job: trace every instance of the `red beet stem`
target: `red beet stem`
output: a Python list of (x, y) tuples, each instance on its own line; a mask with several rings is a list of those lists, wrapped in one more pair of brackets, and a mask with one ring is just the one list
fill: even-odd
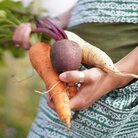
[(65, 34), (64, 30), (56, 25), (51, 21), (47, 18), (44, 18), (44, 20), (47, 24), (53, 28), (53, 30), (54, 30), (62, 35), (63, 39), (67, 39), (67, 35)]
[(50, 30), (52, 29), (46, 28), (36, 28), (32, 30), (32, 33), (45, 33), (49, 35), (57, 41), (62, 39), (61, 38), (60, 36), (57, 36), (59, 35), (54, 32)]

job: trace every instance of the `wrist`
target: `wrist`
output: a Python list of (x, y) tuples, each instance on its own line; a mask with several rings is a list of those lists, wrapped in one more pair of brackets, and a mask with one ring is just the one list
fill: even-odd
[(99, 74), (98, 78), (102, 78), (99, 80), (100, 84), (100, 88), (99, 86), (98, 91), (100, 91), (100, 94), (103, 95), (104, 95), (111, 91), (121, 87), (123, 86), (123, 80), (122, 76), (117, 75), (113, 73), (105, 73), (104, 71), (97, 69), (98, 70), (98, 74)]
[[(124, 73), (128, 73), (138, 75), (138, 59), (136, 55), (137, 55), (138, 51), (138, 47), (137, 47), (133, 50), (127, 55), (116, 63), (115, 65), (118, 69), (119, 71), (123, 73), (124, 71)], [(134, 77), (122, 76), (120, 78), (121, 80), (120, 87), (122, 87), (126, 85), (134, 79), (135, 79)], [(118, 77), (120, 76), (118, 75), (117, 75)]]
[(109, 86), (109, 91), (120, 88), (126, 85), (128, 81), (127, 80), (126, 78), (113, 73), (108, 73), (107, 78)]

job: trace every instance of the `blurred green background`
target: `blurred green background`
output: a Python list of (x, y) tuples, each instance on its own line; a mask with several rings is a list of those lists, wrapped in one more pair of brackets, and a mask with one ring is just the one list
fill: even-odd
[[(38, 106), (40, 99), (41, 95), (35, 92), (35, 90), (44, 91), (45, 87), (43, 82), (38, 75), (33, 69), (31, 65), (30, 61), (28, 57), (28, 52), (22, 49), (23, 48), (16, 47), (12, 40), (13, 32), (18, 25), (23, 22), (29, 22), (33, 24), (34, 20), (34, 16), (39, 15), (37, 9), (40, 9), (39, 5), (37, 5), (40, 1), (35, 0), (27, 7), (22, 6), (22, 1), (13, 2), (12, 0), (0, 0), (0, 138), (26, 138), (29, 131), (37, 113)], [(44, 39), (49, 41), (48, 36), (44, 35)], [(33, 40), (36, 39), (36, 34), (33, 34)], [(33, 8), (35, 10), (32, 12)]]
[(26, 51), (26, 55), (22, 58), (15, 58), (12, 56), (7, 52), (5, 52), (4, 55), (4, 64), (0, 64), (0, 138), (24, 138), (26, 137), (34, 119), (37, 113), (37, 109), (41, 95), (33, 91), (37, 90), (42, 91), (44, 90), (44, 85), (42, 81), (37, 74), (33, 69), (29, 60), (27, 53)]
[[(37, 113), (38, 106), (40, 99), (41, 95), (34, 92), (35, 90), (42, 91), (46, 89), (43, 82), (38, 75), (33, 69), (30, 62), (26, 51), (25, 57), (21, 57), (24, 55), (24, 50), (16, 47), (12, 42), (12, 35), (13, 31), (20, 23), (25, 22), (34, 22), (34, 17), (42, 15), (46, 15), (47, 11), (49, 14), (47, 15), (55, 17), (64, 12), (71, 7), (77, 0), (71, 1), (67, 1), (62, 0), (58, 6), (57, 5), (54, 0), (45, 0), (41, 1), (35, 0), (0, 0), (0, 138), (26, 138), (26, 137), (33, 122)], [(49, 37), (41, 34), (41, 39), (49, 42)], [(55, 8), (51, 8), (51, 6), (54, 7)], [(4, 60), (3, 59), (4, 56)]]

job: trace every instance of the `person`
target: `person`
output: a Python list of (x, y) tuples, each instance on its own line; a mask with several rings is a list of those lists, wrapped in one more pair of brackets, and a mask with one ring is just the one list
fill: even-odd
[[(100, 69), (96, 67), (86, 69), (83, 65), (81, 68), (84, 75), (84, 82), (81, 86), (77, 94), (70, 101), (72, 111), (72, 115), (74, 115), (76, 111), (79, 111), (77, 118), (73, 119), (71, 123), (72, 125), (71, 129), (69, 129), (59, 120), (55, 111), (51, 109), (52, 101), (48, 100), (46, 104), (46, 96), (42, 96), (39, 107), (38, 113), (36, 118), (28, 135), (28, 138), (124, 138), (138, 138), (138, 80), (136, 80), (131, 77), (121, 77), (113, 73), (106, 73)], [(123, 72), (130, 72), (138, 75), (138, 55), (137, 57), (138, 49), (138, 41), (137, 37), (138, 33), (137, 29), (138, 27), (138, 2), (135, 0), (121, 0), (117, 1), (113, 0), (94, 0), (79, 0), (71, 13), (71, 17), (68, 26), (68, 30), (74, 32), (80, 36), (85, 40), (98, 47), (107, 53), (111, 57), (115, 64), (118, 69)], [(63, 81), (69, 83), (78, 83), (80, 78), (79, 71), (68, 71), (60, 74), (59, 78)], [(63, 19), (59, 15), (59, 19)], [(60, 21), (64, 24), (64, 20)]]

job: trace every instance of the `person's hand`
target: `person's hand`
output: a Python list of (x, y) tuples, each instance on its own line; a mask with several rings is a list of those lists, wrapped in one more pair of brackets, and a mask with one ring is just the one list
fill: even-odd
[[(78, 92), (70, 101), (70, 105), (72, 110), (80, 110), (88, 107), (92, 104), (97, 100), (111, 91), (118, 88), (123, 87), (128, 84), (128, 83), (134, 79), (133, 77), (128, 77), (120, 76), (114, 73), (106, 73), (101, 70), (97, 68), (93, 68), (88, 70), (83, 71), (84, 73), (84, 82), (81, 86)], [(119, 61), (114, 65), (121, 71), (124, 72), (132, 72), (130, 73), (138, 74), (138, 57), (136, 56), (138, 52), (138, 47), (135, 48), (135, 49)], [(79, 71), (68, 71), (68, 72), (61, 73), (59, 77), (61, 81), (69, 83), (76, 83), (78, 82), (80, 78)], [(52, 102), (51, 100), (48, 102), (50, 107), (52, 108), (51, 104)]]
[(15, 46), (19, 46), (26, 50), (28, 50), (30, 47), (29, 41), (32, 28), (31, 29), (31, 24), (29, 23), (22, 23), (15, 29), (14, 34), (12, 39), (15, 44), (17, 45)]
[[(120, 83), (119, 78), (117, 78), (116, 77), (114, 74), (108, 74), (101, 70), (97, 68), (93, 68), (88, 70), (83, 71), (85, 75), (84, 82), (81, 86), (78, 92), (70, 101), (70, 105), (72, 110), (81, 110), (87, 108), (97, 100), (106, 94), (110, 91), (118, 87), (119, 87)], [(68, 71), (63, 73), (59, 76), (60, 80), (61, 80), (67, 83), (75, 83), (79, 82), (79, 71)], [(115, 77), (116, 79), (114, 79)]]

